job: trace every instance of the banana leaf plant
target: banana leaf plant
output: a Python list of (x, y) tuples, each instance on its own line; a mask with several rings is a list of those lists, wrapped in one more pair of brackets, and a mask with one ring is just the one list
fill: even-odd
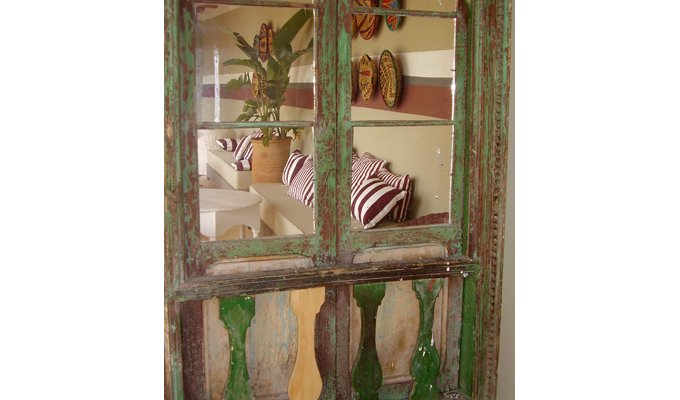
[[(271, 45), (271, 53), (263, 63), (260, 51), (260, 35), (256, 35), (251, 46), (241, 34), (225, 29), (221, 29), (236, 40), (236, 46), (248, 57), (241, 59), (231, 59), (224, 62), (224, 66), (236, 65), (250, 68), (253, 72), (244, 74), (228, 82), (226, 86), (227, 93), (245, 86), (252, 86), (253, 99), (245, 100), (241, 115), (237, 117), (236, 121), (280, 121), (280, 110), (285, 100), (285, 93), (290, 80), (289, 74), (292, 64), (301, 56), (313, 51), (313, 38), (305, 48), (293, 52), (291, 43), (305, 24), (312, 18), (313, 14), (311, 10), (300, 10), (293, 15), (278, 31), (273, 37)], [(262, 128), (263, 135), (263, 143), (266, 147), (274, 136), (284, 138), (290, 131), (296, 139), (302, 130), (295, 128), (289, 128), (278, 127), (274, 128)]]

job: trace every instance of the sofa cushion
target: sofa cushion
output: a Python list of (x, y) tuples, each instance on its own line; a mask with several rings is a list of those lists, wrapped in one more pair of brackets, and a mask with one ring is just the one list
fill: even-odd
[(403, 222), (406, 218), (407, 213), (412, 191), (412, 185), (409, 175), (401, 175), (395, 174), (390, 171), (385, 169), (377, 173), (377, 177), (394, 188), (405, 191), (406, 193), (405, 197), (397, 203), (392, 211), (389, 215), (389, 217), (392, 221), (399, 222)]
[(231, 152), (235, 150), (238, 143), (238, 140), (234, 138), (221, 138), (216, 140), (218, 146), (224, 150)]
[(301, 170), (304, 163), (309, 156), (302, 154), (299, 150), (295, 150), (289, 157), (284, 168), (282, 176), (282, 181), (285, 185), (289, 185), (297, 173)]
[(364, 225), (364, 229), (370, 229), (383, 219), (394, 207), (398, 201), (402, 200), (405, 196), (406, 192), (393, 187), (380, 180), (376, 175), (372, 175), (360, 185), (351, 199), (351, 215)]
[(352, 163), (351, 190), (351, 197), (353, 198), (360, 185), (369, 177), (375, 174), (384, 168), (386, 164), (385, 160), (378, 159), (366, 151), (357, 161)]
[(287, 190), (288, 195), (300, 201), (309, 207), (313, 207), (314, 193), (314, 176), (313, 161), (312, 157), (308, 157), (304, 162), (300, 170), (293, 178)]

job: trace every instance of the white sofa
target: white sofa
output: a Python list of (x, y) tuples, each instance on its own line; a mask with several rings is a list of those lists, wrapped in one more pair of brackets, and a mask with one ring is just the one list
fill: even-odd
[[(220, 148), (207, 150), (207, 174), (210, 179), (217, 182), (220, 187), (247, 191), (251, 184), (251, 171), (238, 171), (229, 164), (234, 163), (233, 152), (229, 152)], [(225, 187), (225, 183), (228, 184), (229, 187)]]

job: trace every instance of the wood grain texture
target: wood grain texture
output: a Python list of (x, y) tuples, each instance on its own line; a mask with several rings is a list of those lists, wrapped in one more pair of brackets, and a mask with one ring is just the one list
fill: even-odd
[(319, 288), (290, 291), (290, 304), (297, 318), (298, 325), (297, 334), (298, 347), (297, 356), (288, 387), (288, 392), (290, 400), (316, 400), (321, 393), (322, 385), (321, 376), (316, 361), (314, 348), (315, 330), (315, 322), (316, 316), (325, 300), (325, 287), (317, 287)]
[(382, 371), (376, 348), (376, 317), (378, 309), (385, 294), (385, 283), (354, 285), (354, 296), (361, 311), (361, 336), (359, 344), (359, 350), (352, 371), (352, 386), (358, 394), (358, 400), (376, 400), (379, 398), (378, 393), (382, 385)]

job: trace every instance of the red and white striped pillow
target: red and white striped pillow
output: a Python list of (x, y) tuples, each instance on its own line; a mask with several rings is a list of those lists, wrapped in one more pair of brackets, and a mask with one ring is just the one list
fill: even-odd
[(300, 170), (303, 166), (304, 163), (309, 156), (302, 154), (299, 150), (295, 150), (289, 157), (284, 168), (282, 176), (282, 181), (285, 185), (289, 185), (295, 176)]
[(233, 156), (236, 161), (238, 161), (246, 159), (250, 159), (252, 156), (252, 139), (259, 138), (263, 136), (263, 132), (255, 132), (254, 132), (241, 138), (235, 149), (234, 148)]
[(386, 169), (378, 172), (377, 177), (394, 188), (405, 191), (406, 193), (405, 197), (396, 204), (389, 216), (392, 221), (401, 222), (405, 220), (406, 218), (412, 192), (412, 187), (410, 177), (409, 175), (398, 175)]
[(385, 168), (386, 162), (387, 161), (376, 158), (371, 153), (365, 152), (357, 161), (352, 163), (351, 190), (352, 195), (367, 178), (377, 173), (381, 170)]
[(313, 160), (311, 156), (307, 157), (298, 173), (293, 178), (288, 188), (287, 193), (290, 196), (300, 201), (309, 207), (313, 207), (314, 193), (314, 175)]
[(251, 169), (251, 164), (250, 160), (246, 159), (244, 160), (240, 160), (230, 164), (235, 170), (240, 171), (250, 171)]
[(219, 146), (226, 151), (233, 152), (238, 144), (238, 140), (234, 138), (220, 138), (222, 139), (217, 139), (216, 141)]
[(382, 181), (373, 174), (361, 184), (351, 199), (351, 215), (364, 225), (364, 229), (370, 229), (382, 220), (394, 207), (398, 201), (402, 200), (405, 196), (407, 192), (395, 188)]

